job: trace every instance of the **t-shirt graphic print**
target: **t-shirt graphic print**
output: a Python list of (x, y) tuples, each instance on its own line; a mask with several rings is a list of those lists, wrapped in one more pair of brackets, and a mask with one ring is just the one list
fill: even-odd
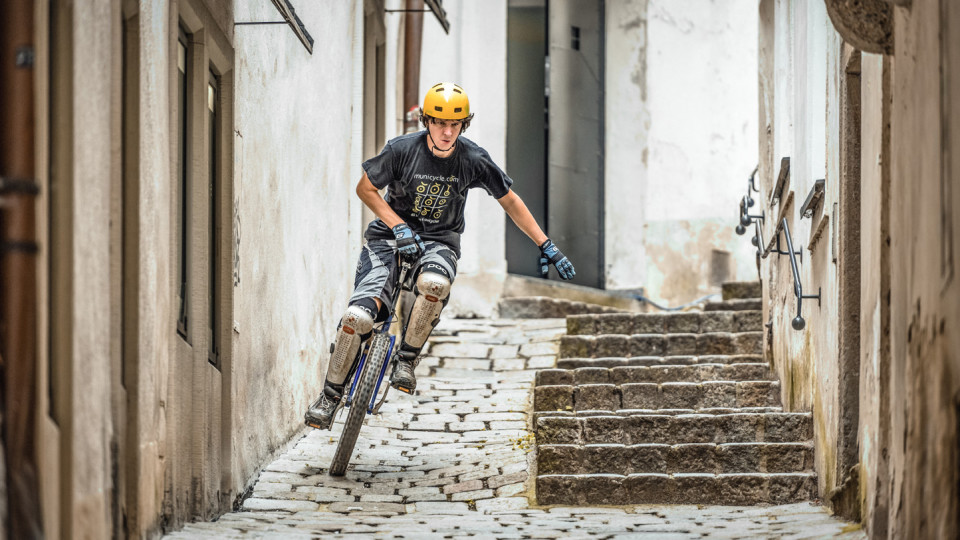
[[(452, 155), (446, 158), (438, 158), (428, 149), (426, 130), (391, 139), (377, 156), (364, 162), (362, 166), (373, 185), (379, 189), (388, 188), (385, 198), (390, 207), (423, 239), (444, 242), (460, 256), (460, 236), (465, 227), (463, 214), (468, 191), (472, 188), (482, 188), (497, 200), (507, 194), (513, 182), (492, 160), (487, 152), (473, 142), (461, 136)], [(368, 239), (393, 239), (393, 233), (381, 220), (375, 219), (368, 227), (364, 236)]]
[(423, 174), (414, 174), (415, 192), (412, 213), (419, 215), (421, 221), (431, 221), (439, 223), (445, 212), (449, 208), (451, 199), (455, 196), (453, 187), (459, 179), (453, 176), (447, 178), (430, 176)]

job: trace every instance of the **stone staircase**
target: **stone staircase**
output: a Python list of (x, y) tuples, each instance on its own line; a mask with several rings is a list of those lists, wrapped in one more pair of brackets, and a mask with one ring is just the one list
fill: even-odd
[(568, 335), (562, 337), (557, 368), (537, 372), (534, 402), (537, 443), (537, 496), (540, 504), (720, 504), (737, 505), (796, 502), (815, 498), (817, 481), (813, 468), (812, 419), (810, 413), (786, 413), (780, 405), (780, 384), (762, 358), (762, 327), (759, 284), (725, 284), (723, 301), (708, 305), (704, 312), (656, 314), (598, 314), (567, 317)]

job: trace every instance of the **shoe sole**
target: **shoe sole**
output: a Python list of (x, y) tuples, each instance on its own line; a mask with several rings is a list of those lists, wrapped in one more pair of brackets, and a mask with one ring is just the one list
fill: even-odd
[(413, 395), (415, 391), (416, 387), (415, 385), (412, 387), (405, 386), (403, 383), (398, 383), (391, 381), (391, 387), (397, 390), (405, 393), (409, 395)]
[(306, 426), (311, 427), (315, 429), (322, 430), (332, 430), (333, 420), (339, 410), (339, 404), (338, 407), (334, 412), (328, 424), (325, 427), (322, 422), (315, 420), (309, 416), (305, 414), (304, 422)]
[(330, 426), (329, 425), (325, 427), (321, 426), (320, 424), (314, 423), (310, 421), (305, 421), (306, 426), (320, 430), (329, 430)]

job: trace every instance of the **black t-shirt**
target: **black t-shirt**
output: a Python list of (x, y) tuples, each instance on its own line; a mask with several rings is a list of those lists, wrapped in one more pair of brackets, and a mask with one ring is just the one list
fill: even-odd
[[(396, 137), (388, 142), (379, 155), (364, 162), (362, 166), (373, 185), (379, 189), (389, 187), (385, 198), (390, 207), (423, 239), (444, 242), (460, 256), (460, 236), (464, 229), (464, 211), (468, 189), (482, 187), (494, 198), (499, 199), (507, 194), (513, 182), (493, 161), (485, 150), (472, 141), (461, 136), (452, 155), (446, 158), (438, 158), (428, 149), (426, 130)], [(394, 239), (394, 233), (378, 218), (371, 222), (364, 235), (368, 239)]]

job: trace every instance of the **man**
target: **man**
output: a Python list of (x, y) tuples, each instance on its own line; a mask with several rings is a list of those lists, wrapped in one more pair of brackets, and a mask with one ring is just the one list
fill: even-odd
[[(415, 370), (420, 352), (448, 300), (460, 253), (460, 236), (464, 229), (464, 211), (468, 189), (482, 187), (498, 201), (517, 226), (540, 247), (541, 273), (545, 274), (552, 263), (564, 280), (575, 276), (574, 267), (543, 232), (523, 202), (510, 188), (513, 182), (493, 161), (483, 148), (461, 136), (472, 120), (468, 97), (462, 88), (452, 83), (440, 83), (427, 90), (420, 113), (424, 131), (400, 136), (389, 141), (379, 155), (362, 163), (364, 173), (356, 188), (357, 195), (377, 217), (368, 227), (364, 235), (366, 240), (357, 268), (354, 290), (338, 329), (321, 395), (306, 411), (305, 424), (320, 429), (329, 429), (343, 393), (345, 380), (360, 352), (362, 343), (372, 335), (374, 325), (386, 319), (392, 306), (388, 305), (397, 277), (397, 253), (416, 261), (416, 298), (403, 334), (390, 384), (399, 390), (412, 394), (416, 387)], [(385, 200), (378, 189), (389, 187)]]

